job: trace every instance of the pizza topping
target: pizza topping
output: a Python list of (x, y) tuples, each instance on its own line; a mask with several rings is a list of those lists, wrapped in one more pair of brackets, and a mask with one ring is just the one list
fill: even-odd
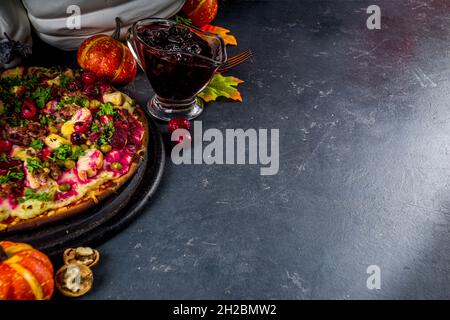
[(123, 169), (123, 167), (121, 163), (119, 162), (113, 162), (111, 165), (111, 169), (115, 171), (119, 171)]
[(2, 157), (0, 159), (0, 185), (5, 183), (16, 182), (24, 179), (24, 175), (22, 171), (22, 165), (21, 161), (13, 159), (5, 154), (2, 154)]
[(110, 103), (113, 105), (119, 106), (123, 104), (123, 96), (121, 92), (114, 92), (112, 93), (107, 93), (103, 94), (103, 102), (106, 103)]
[(76, 81), (71, 81), (67, 84), (67, 88), (72, 91), (77, 91), (82, 89), (82, 84), (80, 82)]
[(0, 176), (0, 184), (4, 184), (9, 182), (13, 180), (23, 180), (24, 178), (24, 174), (21, 172), (12, 172), (8, 171), (5, 175)]
[(111, 146), (116, 149), (120, 149), (119, 150), (125, 147), (127, 143), (128, 133), (126, 130), (120, 127), (116, 127), (113, 135), (111, 141)]
[[(34, 179), (41, 185), (39, 186), (43, 186), (47, 184), (49, 177), (49, 171), (51, 171), (47, 168), (41, 168), (34, 170), (31, 174)], [(32, 188), (35, 189), (37, 188)]]
[(70, 190), (71, 190), (71, 185), (68, 183), (63, 183), (59, 185), (58, 188), (61, 192), (66, 192)]
[[(116, 174), (122, 174), (127, 173), (133, 160), (133, 153), (127, 150), (127, 148), (125, 148), (121, 150), (113, 150), (106, 155), (106, 161), (108, 165), (105, 166), (107, 170), (111, 170)], [(113, 167), (113, 163), (119, 163), (114, 165), (114, 169)], [(118, 164), (120, 163), (121, 167), (120, 169)]]
[(56, 104), (55, 108), (56, 110), (60, 110), (67, 107), (67, 105), (74, 105), (80, 107), (85, 107), (85, 108), (89, 107), (89, 101), (85, 96), (79, 95), (67, 95)]
[(88, 178), (92, 178), (96, 175), (98, 170), (102, 168), (103, 162), (103, 154), (99, 150), (95, 149), (86, 150), (84, 155), (79, 158), (77, 164), (77, 170), (78, 176), (82, 181), (86, 181)]
[(43, 168), (43, 164), (37, 159), (30, 158), (26, 160), (26, 167), (28, 171), (29, 172), (33, 172), (38, 169), (42, 169)]
[(36, 101), (36, 105), (40, 108), (43, 108), (47, 102), (51, 99), (51, 89), (47, 87), (47, 88), (42, 87), (38, 87), (31, 95), (32, 98)]
[(96, 79), (96, 77), (95, 73), (91, 72), (84, 72), (82, 75), (82, 79), (83, 83), (87, 84), (91, 84), (95, 83)]
[(110, 115), (101, 115), (99, 119), (102, 124), (106, 124), (114, 121), (114, 118)]
[(85, 143), (87, 141), (85, 137), (82, 136), (84, 135), (78, 132), (73, 132), (71, 135), (70, 139), (72, 143), (72, 144), (77, 145), (81, 145)]
[(111, 151), (112, 150), (112, 146), (107, 144), (103, 145), (101, 145), (100, 149), (103, 153), (107, 153)]
[(91, 139), (95, 139), (93, 140), (99, 145), (110, 144), (111, 141), (115, 132), (115, 128), (113, 122), (108, 122), (101, 127), (101, 132), (97, 139), (96, 140), (94, 136), (91, 136)]
[(69, 160), (77, 160), (80, 156), (84, 155), (84, 151), (82, 147), (80, 146), (71, 146), (71, 145), (67, 143), (62, 143), (58, 148), (54, 150), (52, 158), (55, 160), (60, 160), (64, 161)]
[(97, 97), (99, 94), (100, 93), (98, 88), (94, 85), (92, 84), (88, 84), (90, 85), (85, 85), (83, 90), (82, 92), (83, 94), (88, 96), (92, 98), (95, 97)]
[(78, 110), (77, 110), (75, 114), (73, 116), (71, 120), (71, 121), (76, 122), (91, 122), (92, 118), (92, 114), (90, 110), (87, 108), (82, 108)]
[(39, 151), (43, 149), (44, 145), (44, 144), (42, 140), (32, 140), (30, 144), (30, 147), (37, 151)]
[(74, 124), (74, 131), (78, 133), (85, 133), (89, 130), (89, 126), (88, 123), (79, 121)]
[(61, 134), (66, 138), (70, 138), (71, 135), (74, 131), (74, 123), (71, 121), (66, 121), (61, 127)]
[(10, 141), (6, 140), (0, 140), (0, 152), (5, 153), (10, 151), (12, 147), (12, 143)]
[(25, 162), (25, 168), (26, 178), (25, 185), (28, 187), (32, 189), (37, 189), (43, 186), (47, 183), (47, 176), (40, 176), (42, 175), (40, 174), (44, 172), (40, 170), (35, 172), (35, 168), (29, 165), (29, 160), (31, 159), (27, 159)]
[(65, 168), (69, 169), (73, 169), (76, 165), (75, 161), (69, 159), (69, 160), (64, 161), (64, 164)]
[(133, 145), (137, 146), (141, 143), (144, 133), (144, 128), (142, 124), (138, 121), (134, 119), (133, 120), (130, 124), (128, 132), (128, 139)]
[(50, 148), (46, 146), (38, 153), (38, 157), (42, 160), (44, 161), (46, 160), (51, 156), (52, 152)]
[(28, 200), (38, 200), (44, 202), (50, 201), (54, 198), (54, 194), (53, 194), (49, 192), (37, 192), (29, 188), (25, 188), (24, 196), (18, 199), (18, 203), (22, 203)]
[(113, 105), (109, 102), (102, 104), (99, 106), (99, 110), (96, 114), (97, 116), (101, 116), (105, 115), (113, 117), (114, 116), (116, 116), (116, 112), (113, 107)]
[(53, 180), (57, 180), (61, 177), (62, 173), (61, 169), (57, 164), (57, 163), (53, 161), (49, 161), (48, 164), (48, 166), (50, 170), (50, 176), (51, 176)]
[(55, 150), (64, 145), (68, 145), (68, 141), (62, 137), (56, 134), (53, 133), (49, 135), (44, 139), (45, 144), (50, 148), (50, 149)]
[(23, 101), (22, 106), (21, 112), (22, 116), (26, 119), (30, 119), (34, 117), (35, 116), (37, 112), (36, 107), (33, 101), (29, 98), (28, 98)]

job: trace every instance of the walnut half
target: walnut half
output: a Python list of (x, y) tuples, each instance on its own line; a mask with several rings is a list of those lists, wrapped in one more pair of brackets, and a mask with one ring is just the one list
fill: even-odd
[(64, 295), (70, 297), (79, 297), (85, 294), (91, 290), (93, 286), (93, 274), (90, 268), (80, 264), (69, 264), (65, 265), (58, 270), (55, 277), (55, 284), (57, 289)]
[(100, 256), (99, 252), (97, 250), (87, 247), (80, 247), (76, 248), (70, 248), (65, 250), (63, 255), (64, 263), (67, 264), (77, 263), (88, 267), (92, 267), (98, 263)]

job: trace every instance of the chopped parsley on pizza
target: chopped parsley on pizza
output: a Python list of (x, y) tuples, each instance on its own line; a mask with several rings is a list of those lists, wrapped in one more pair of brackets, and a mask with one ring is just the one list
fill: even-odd
[(138, 108), (130, 97), (97, 79), (90, 73), (69, 69), (33, 67), (18, 67), (1, 72), (0, 77), (0, 232), (28, 228), (41, 223), (84, 211), (116, 190), (131, 177), (138, 167), (145, 149), (148, 131), (147, 123), (142, 110)]

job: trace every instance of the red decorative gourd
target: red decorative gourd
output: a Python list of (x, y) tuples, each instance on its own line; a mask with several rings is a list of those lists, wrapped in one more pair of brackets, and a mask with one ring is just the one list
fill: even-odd
[(95, 73), (98, 78), (104, 78), (108, 80), (114, 85), (121, 86), (128, 84), (135, 78), (137, 70), (137, 66), (136, 62), (127, 46), (115, 39), (120, 36), (120, 20), (116, 19), (117, 26), (116, 30), (112, 36), (102, 35), (96, 35), (89, 38), (82, 42), (77, 52), (77, 61), (81, 68)]
[(0, 241), (0, 300), (47, 300), (51, 298), (54, 290), (53, 267), (48, 257), (44, 254), (27, 244), (21, 243), (15, 243), (7, 241)]
[(205, 25), (210, 23), (216, 17), (218, 10), (218, 0), (187, 0), (181, 10), (192, 22), (195, 26), (202, 27)]

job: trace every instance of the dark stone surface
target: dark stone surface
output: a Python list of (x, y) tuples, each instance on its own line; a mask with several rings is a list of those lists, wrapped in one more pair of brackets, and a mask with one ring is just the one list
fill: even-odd
[[(280, 128), (280, 170), (276, 176), (259, 176), (259, 166), (191, 165), (174, 166), (169, 159), (161, 186), (148, 208), (132, 225), (100, 247), (103, 259), (95, 269), (95, 287), (86, 299), (182, 298), (268, 298), (306, 299), (313, 298), (351, 299), (358, 298), (450, 298), (450, 228), (450, 125), (449, 80), (450, 6), (446, 0), (422, 1), (229, 1), (222, 3), (216, 24), (232, 29), (239, 42), (239, 51), (250, 47), (256, 55), (253, 61), (230, 72), (247, 81), (240, 88), (245, 101), (241, 104), (222, 102), (211, 104), (201, 118), (204, 128)], [(373, 3), (380, 5), (382, 12), (382, 30), (372, 32), (366, 28), (366, 8)], [(366, 269), (370, 264), (381, 267), (381, 290), (368, 290)], [(151, 89), (141, 74), (131, 89), (142, 104), (151, 94)]]

